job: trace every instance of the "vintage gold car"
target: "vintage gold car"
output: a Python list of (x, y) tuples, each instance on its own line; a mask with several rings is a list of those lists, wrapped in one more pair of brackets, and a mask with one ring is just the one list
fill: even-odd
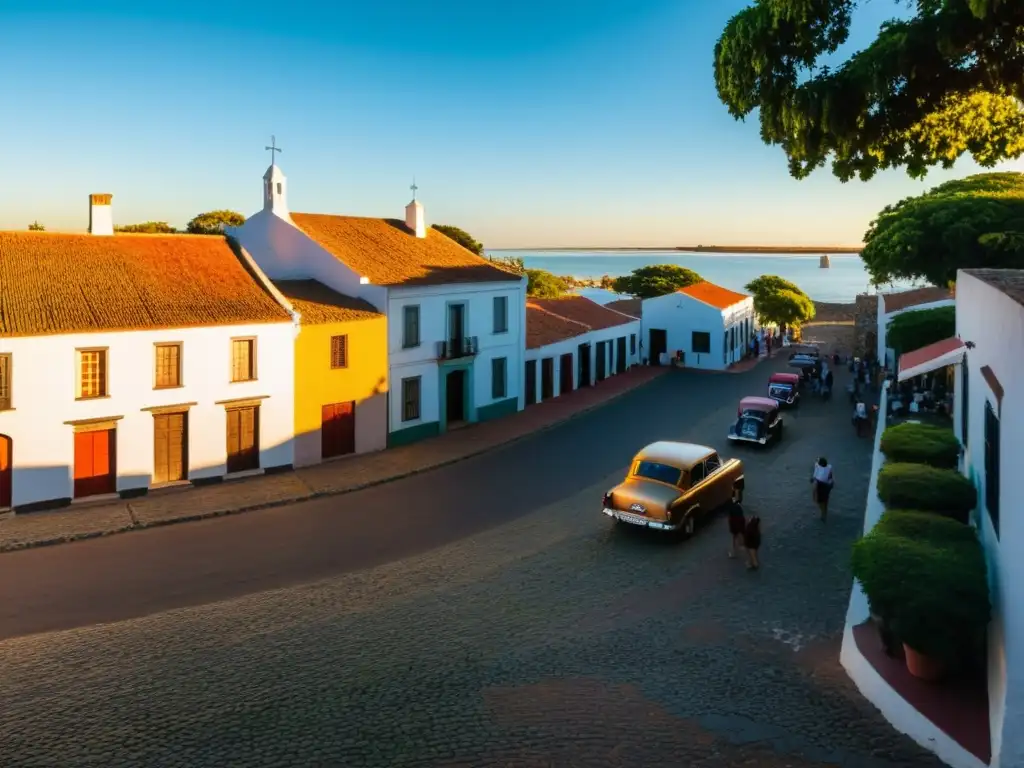
[(735, 459), (724, 459), (711, 447), (680, 442), (660, 441), (647, 446), (634, 457), (628, 474), (624, 481), (604, 495), (603, 512), (616, 521), (666, 531), (680, 531), (691, 536), (700, 518), (733, 500), (741, 502), (745, 483), (742, 461)]

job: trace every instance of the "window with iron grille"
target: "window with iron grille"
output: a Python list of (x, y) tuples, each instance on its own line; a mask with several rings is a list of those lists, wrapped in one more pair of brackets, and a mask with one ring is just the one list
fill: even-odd
[(12, 354), (0, 354), (0, 411), (7, 410), (12, 408), (12, 379), (13, 377)]
[(173, 388), (181, 386), (181, 343), (162, 343), (155, 345), (155, 388)]
[(83, 399), (103, 397), (107, 396), (107, 355), (106, 350), (78, 350), (79, 376), (79, 389), (78, 398)]
[(494, 358), (492, 361), (492, 399), (500, 399), (507, 397), (507, 358)]
[(342, 369), (348, 367), (347, 335), (337, 335), (331, 337), (331, 369)]
[(990, 403), (986, 399), (985, 412), (985, 504), (995, 532), (998, 538), (1000, 529), (1000, 421)]
[(421, 377), (417, 376), (408, 378), (402, 380), (402, 389), (401, 387), (403, 405), (402, 418), (403, 422), (415, 420), (420, 418), (420, 401)]
[(493, 334), (507, 333), (508, 329), (508, 299), (504, 296), (498, 296), (493, 298)]
[(256, 379), (256, 339), (232, 339), (231, 382), (238, 382), (251, 381)]

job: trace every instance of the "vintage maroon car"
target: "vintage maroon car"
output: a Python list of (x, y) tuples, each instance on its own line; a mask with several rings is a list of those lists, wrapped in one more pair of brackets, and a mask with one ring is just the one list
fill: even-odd
[(770, 442), (782, 440), (783, 422), (780, 412), (780, 404), (776, 399), (757, 396), (747, 396), (740, 401), (737, 421), (729, 428), (728, 440), (757, 443), (764, 445)]
[(768, 382), (768, 397), (782, 405), (793, 406), (799, 403), (799, 394), (800, 374), (786, 372), (772, 373)]

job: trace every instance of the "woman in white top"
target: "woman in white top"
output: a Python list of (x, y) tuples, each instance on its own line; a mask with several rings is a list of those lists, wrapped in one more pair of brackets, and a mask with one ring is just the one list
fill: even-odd
[(834, 484), (833, 470), (825, 457), (820, 457), (814, 466), (811, 481), (813, 488), (813, 497), (819, 508), (822, 522), (826, 520), (828, 511), (828, 504), (830, 493)]

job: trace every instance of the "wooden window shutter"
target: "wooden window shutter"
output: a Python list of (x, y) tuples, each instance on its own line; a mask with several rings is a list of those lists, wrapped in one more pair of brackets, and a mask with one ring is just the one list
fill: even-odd
[(12, 401), (12, 356), (9, 354), (0, 354), (0, 410), (10, 409)]
[(347, 335), (331, 336), (331, 369), (348, 368), (347, 343)]

